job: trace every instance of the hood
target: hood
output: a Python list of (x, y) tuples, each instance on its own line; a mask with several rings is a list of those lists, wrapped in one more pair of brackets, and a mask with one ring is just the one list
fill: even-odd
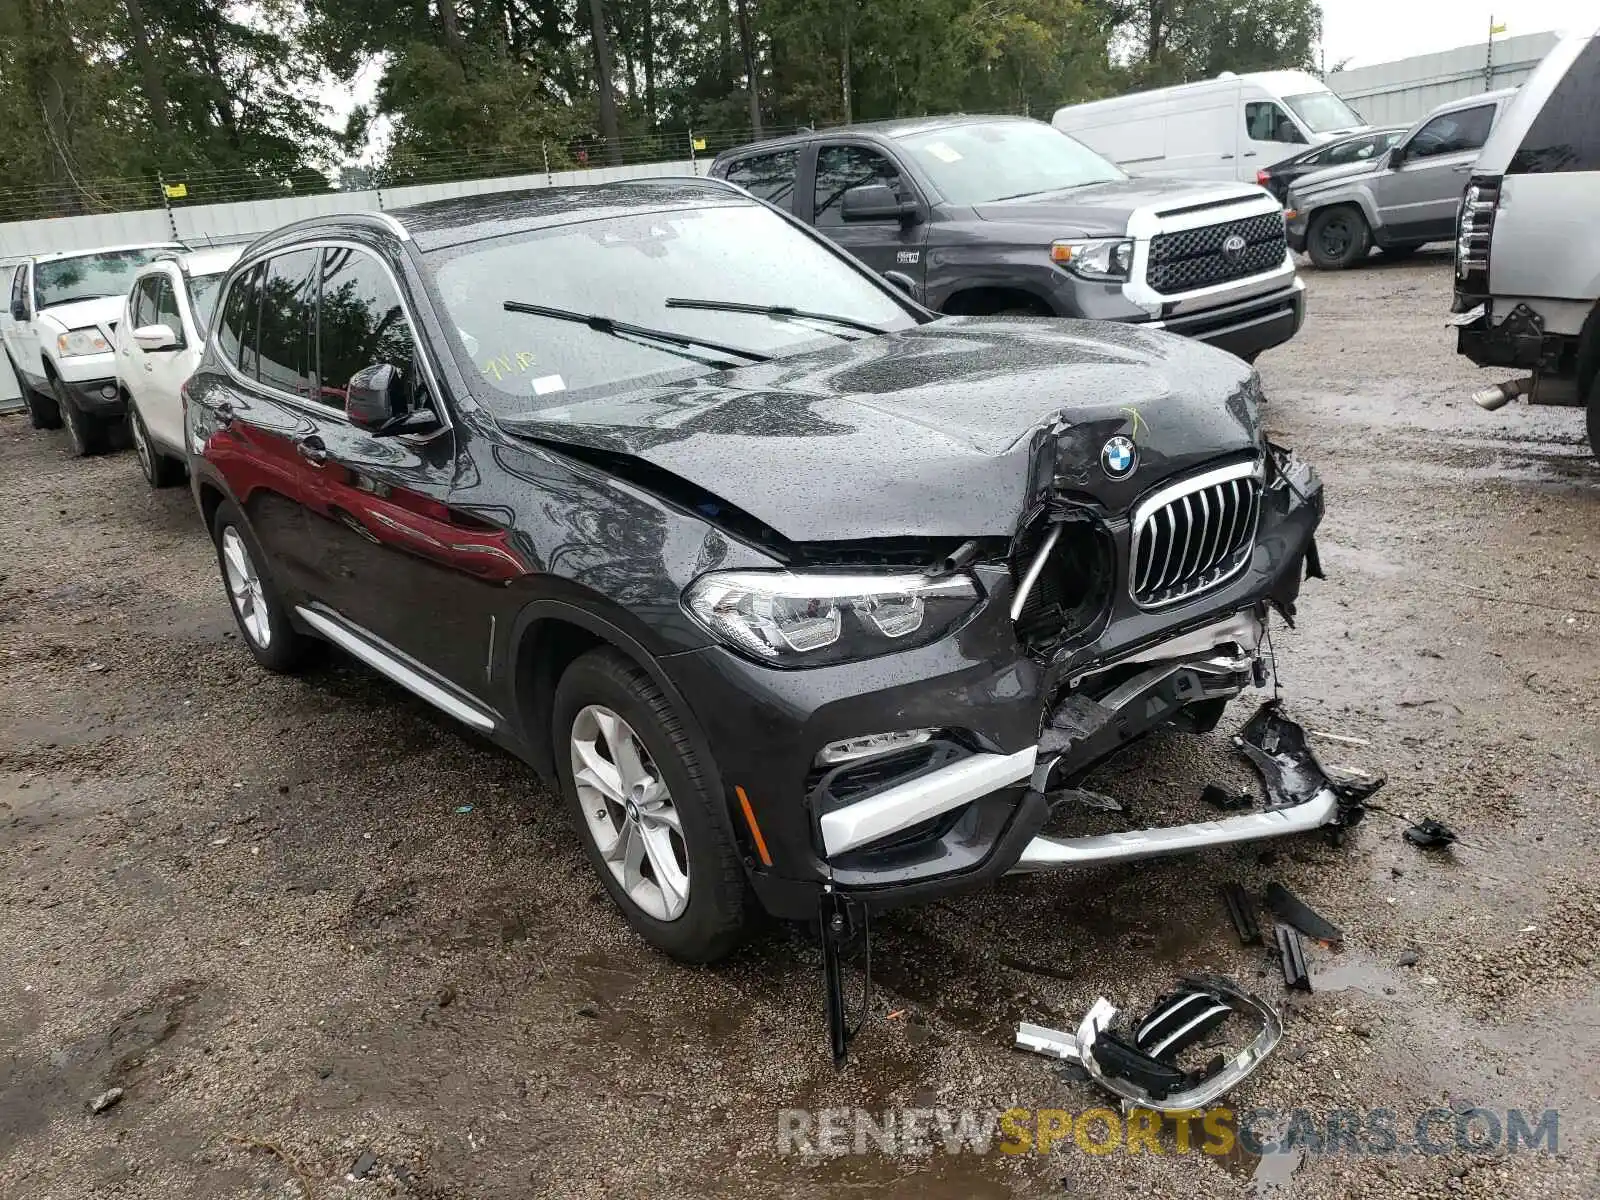
[(1293, 183), (1293, 190), (1299, 194), (1317, 189), (1321, 186), (1338, 183), (1360, 176), (1378, 174), (1377, 164), (1384, 160), (1384, 155), (1380, 155), (1364, 161), (1323, 168), (1300, 175)]
[(1182, 209), (1243, 199), (1258, 199), (1261, 191), (1256, 186), (1230, 182), (1192, 181), (1162, 177), (1146, 177), (1100, 183), (1042, 193), (975, 206), (976, 215), (985, 221), (1042, 224), (1061, 227), (1066, 234), (1078, 230), (1087, 235), (1124, 233), (1130, 216), (1139, 209), (1153, 209), (1159, 214), (1171, 209)]
[(124, 297), (119, 295), (80, 300), (50, 306), (39, 311), (37, 315), (41, 318), (48, 318), (60, 325), (63, 330), (67, 330), (99, 326), (107, 332), (119, 321), (123, 311)]
[[(836, 542), (878, 538), (1009, 536), (1051, 481), (1118, 513), (1154, 484), (1219, 456), (1258, 446), (1255, 374), (1238, 359), (1198, 342), (1126, 325), (1053, 319), (947, 318), (909, 330), (706, 376), (691, 383), (594, 398), (500, 422), (507, 431), (545, 443), (625, 455), (666, 471), (754, 517), (793, 542)], [(1140, 461), (1131, 478), (1113, 483), (1099, 467), (1104, 441), (1119, 434), (1134, 438)]]

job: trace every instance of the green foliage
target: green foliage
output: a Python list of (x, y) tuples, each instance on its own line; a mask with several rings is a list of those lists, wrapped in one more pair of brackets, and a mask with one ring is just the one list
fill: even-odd
[[(963, 110), (1021, 112), (1046, 117), (1061, 103), (1232, 71), (1311, 66), (1321, 28), (1317, 0), (601, 0), (370, 0), (0, 0), (0, 215), (31, 205), (57, 214), (151, 205), (157, 176), (187, 185), (190, 203), (323, 189), (338, 157), (359, 154), (375, 129), (385, 133), (379, 179), (396, 183), (603, 162), (619, 146), (605, 139), (606, 108), (615, 108), (616, 136), (635, 158), (682, 145), (688, 130), (748, 130), (754, 106), (765, 129)], [(382, 67), (375, 100), (338, 137), (316, 99), (329, 78), (348, 80), (375, 59)], [(596, 29), (604, 27), (615, 105), (599, 104)]]

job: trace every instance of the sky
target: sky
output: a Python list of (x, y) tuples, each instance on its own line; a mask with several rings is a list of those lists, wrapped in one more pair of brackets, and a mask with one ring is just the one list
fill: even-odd
[(1323, 44), (1329, 69), (1346, 58), (1354, 68), (1485, 42), (1492, 17), (1495, 23), (1507, 25), (1505, 37), (1549, 31), (1573, 32), (1587, 22), (1591, 30), (1600, 23), (1600, 7), (1592, 0), (1322, 0), (1324, 21)]

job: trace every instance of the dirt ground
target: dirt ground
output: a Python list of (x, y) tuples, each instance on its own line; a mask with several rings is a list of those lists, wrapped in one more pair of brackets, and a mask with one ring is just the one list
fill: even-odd
[[(1389, 773), (1381, 804), (1341, 847), (1316, 838), (1111, 870), (1006, 880), (986, 894), (885, 917), (875, 931), (873, 1015), (840, 1073), (825, 1055), (818, 954), (803, 931), (775, 927), (728, 965), (690, 970), (647, 950), (602, 897), (563, 812), (530, 772), (365, 670), (340, 659), (301, 679), (267, 677), (239, 645), (212, 555), (185, 490), (148, 491), (129, 452), (74, 462), (63, 437), (0, 421), (0, 1196), (19, 1198), (689, 1196), (1600, 1196), (1600, 938), (1600, 477), (1575, 410), (1478, 411), (1468, 394), (1494, 380), (1455, 356), (1447, 329), (1449, 259), (1425, 256), (1330, 276), (1308, 271), (1311, 313), (1299, 338), (1262, 359), (1273, 434), (1319, 465), (1327, 485), (1323, 583), (1307, 584), (1297, 629), (1274, 637), (1286, 698), (1330, 762)], [(1082, 1153), (1069, 1139), (1052, 1153), (810, 1156), (778, 1153), (780, 1109), (1090, 1109), (1106, 1100), (1089, 1085), (1009, 1046), (1018, 1019), (1071, 1026), (1098, 994), (1137, 1012), (1184, 970), (1229, 973), (1285, 1007), (1286, 1038), (1275, 1056), (1228, 1100), (1239, 1109), (1392, 1109), (1403, 1136), (1428, 1109), (1558, 1110), (1558, 1148), (1374, 1156), (1228, 1153)], [(1238, 946), (1215, 890), (1280, 880), (1347, 930), (1342, 952), (1309, 945), (1315, 992), (1291, 997), (1264, 951)], [(1230, 762), (1225, 740), (1154, 738), (1100, 775), (1148, 815), (1174, 804)], [(1453, 852), (1431, 855), (1402, 841), (1403, 815), (1440, 817), (1461, 833)], [(115, 1086), (121, 1103), (93, 1116), (88, 1101)]]

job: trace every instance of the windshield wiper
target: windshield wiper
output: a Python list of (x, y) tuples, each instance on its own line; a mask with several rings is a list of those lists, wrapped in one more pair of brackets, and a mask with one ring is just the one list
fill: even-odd
[(752, 362), (770, 362), (770, 355), (733, 346), (692, 335), (641, 326), (596, 314), (590, 314), (507, 299), (503, 304), (504, 310), (585, 325), (596, 332), (629, 340), (638, 340), (664, 344), (657, 348), (674, 347), (679, 349), (666, 351), (716, 366), (716, 361), (688, 351), (698, 346), (718, 353)]
[(890, 332), (878, 326), (843, 316), (806, 310), (780, 305), (765, 305), (740, 302), (672, 297), (665, 301), (666, 307), (763, 315), (781, 319), (801, 319), (831, 324), (853, 329), (872, 335), (883, 335)]

